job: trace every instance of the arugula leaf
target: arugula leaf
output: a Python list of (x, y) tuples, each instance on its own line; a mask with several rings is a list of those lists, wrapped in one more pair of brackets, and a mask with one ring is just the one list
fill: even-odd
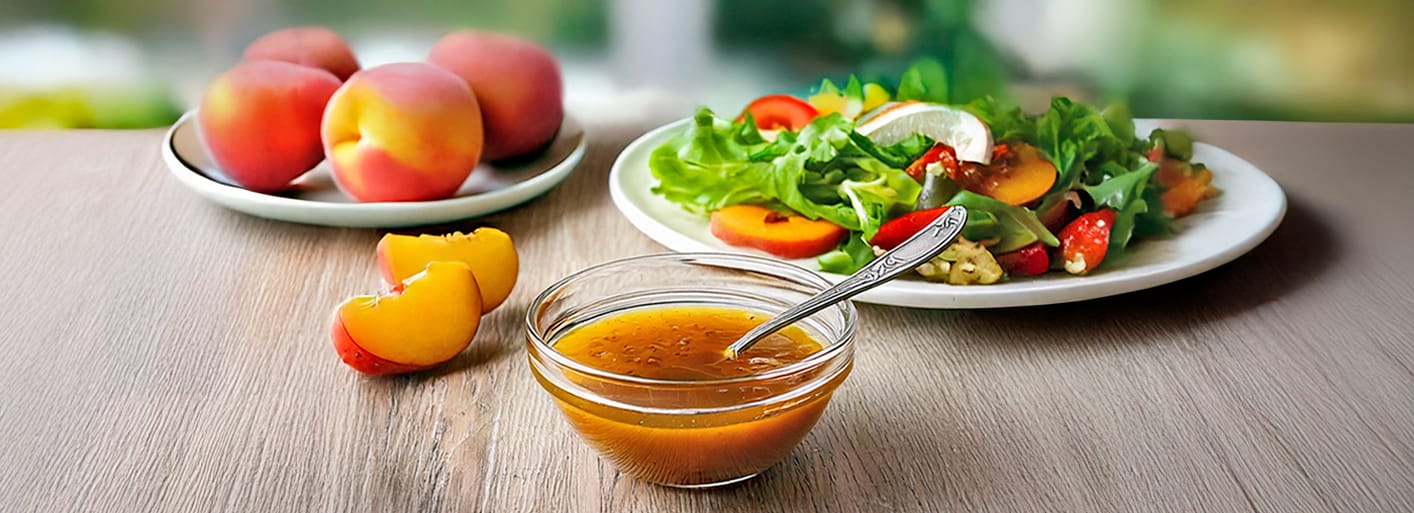
[[(895, 158), (902, 158), (902, 166), (896, 166), (905, 169), (911, 163), (924, 155), (934, 145), (934, 140), (926, 135), (916, 133), (909, 137), (889, 146), (878, 147), (882, 154), (891, 155)], [(883, 156), (879, 160), (886, 160)]]
[(1148, 162), (1136, 170), (1130, 171), (1113, 163), (1106, 163), (1107, 167), (1118, 168), (1122, 173), (1105, 180), (1094, 186), (1081, 187), (1091, 198), (1096, 207), (1108, 207), (1118, 213), (1110, 235), (1110, 248), (1121, 250), (1128, 246), (1136, 225), (1136, 216), (1149, 211), (1149, 205), (1144, 196), (1151, 178), (1158, 166)]
[(1135, 218), (1134, 236), (1144, 238), (1165, 236), (1173, 234), (1175, 230), (1172, 224), (1173, 219), (1164, 214), (1164, 209), (1159, 189), (1150, 186), (1143, 193), (1143, 199), (1146, 205), (1145, 211), (1138, 214)]
[(969, 216), (968, 222), (964, 229), (966, 238), (973, 241), (998, 240), (991, 248), (993, 252), (999, 254), (1018, 249), (1039, 240), (1045, 244), (1053, 247), (1059, 245), (1059, 241), (1039, 220), (1034, 212), (1026, 208), (1008, 204), (986, 196), (963, 190), (945, 204), (952, 206), (961, 205), (968, 209)]
[(1106, 163), (1104, 168), (1114, 173), (1112, 177), (1094, 186), (1087, 186), (1081, 187), (1091, 198), (1097, 207), (1103, 206), (1118, 209), (1122, 208), (1133, 202), (1142, 202), (1141, 196), (1157, 166), (1151, 163), (1144, 164), (1138, 170), (1130, 171), (1116, 164)]
[(879, 146), (867, 137), (856, 132), (851, 132), (850, 137), (854, 145), (870, 156), (897, 169), (905, 169), (930, 149), (934, 140), (921, 134), (915, 134), (897, 143), (887, 146)]

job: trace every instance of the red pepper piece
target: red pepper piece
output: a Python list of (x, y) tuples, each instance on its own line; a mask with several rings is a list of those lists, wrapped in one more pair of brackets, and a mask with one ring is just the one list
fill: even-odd
[(1065, 227), (1059, 234), (1060, 248), (1064, 269), (1071, 274), (1083, 275), (1099, 266), (1105, 257), (1109, 246), (1110, 236), (1117, 214), (1109, 208), (1080, 215)]
[(998, 255), (995, 258), (1010, 275), (1017, 276), (1035, 276), (1043, 274), (1048, 271), (1050, 262), (1047, 249), (1043, 243), (1037, 242), (1014, 251)]
[(892, 220), (884, 224), (870, 241), (871, 245), (887, 250), (893, 249), (904, 242), (927, 226), (952, 207), (945, 206), (931, 209), (916, 211)]
[(924, 175), (928, 166), (933, 163), (937, 163), (943, 167), (947, 176), (954, 179), (959, 172), (960, 166), (953, 148), (943, 143), (935, 143), (923, 156), (916, 160), (905, 170), (908, 175), (919, 181), (923, 181)]
[(992, 159), (993, 162), (1006, 160), (1006, 159), (1010, 158), (1012, 151), (1008, 145), (1003, 143), (994, 145)]

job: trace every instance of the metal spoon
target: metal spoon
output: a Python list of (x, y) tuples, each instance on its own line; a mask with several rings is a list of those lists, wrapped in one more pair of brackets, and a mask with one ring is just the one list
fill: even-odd
[(953, 206), (924, 228), (901, 244), (880, 256), (860, 270), (839, 283), (796, 305), (749, 331), (726, 349), (727, 358), (734, 358), (763, 338), (787, 326), (805, 318), (825, 308), (889, 281), (931, 260), (948, 247), (961, 233), (967, 218), (966, 208), (959, 206)]

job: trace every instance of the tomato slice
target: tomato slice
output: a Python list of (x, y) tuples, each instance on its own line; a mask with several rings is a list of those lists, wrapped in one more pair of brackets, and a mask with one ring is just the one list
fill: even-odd
[(750, 113), (759, 129), (766, 130), (784, 129), (792, 131), (798, 131), (819, 115), (817, 109), (807, 102), (793, 96), (782, 94), (762, 96), (751, 102), (737, 119), (739, 121), (745, 118), (746, 114)]

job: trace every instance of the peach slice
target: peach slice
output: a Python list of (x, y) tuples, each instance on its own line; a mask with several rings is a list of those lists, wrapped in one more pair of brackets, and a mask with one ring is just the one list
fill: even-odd
[(504, 302), (514, 287), (518, 276), (518, 255), (510, 237), (505, 233), (494, 228), (480, 228), (469, 234), (458, 232), (445, 235), (426, 235), (414, 236), (386, 234), (377, 245), (377, 257), (385, 280), (389, 283), (398, 283), (419, 272), (431, 262), (440, 261), (462, 262), (471, 268), (479, 285), (484, 313), (493, 310)]
[[(1037, 149), (1033, 146), (1023, 144), (1016, 147), (1014, 157), (1006, 159), (999, 173), (994, 174), (982, 182), (977, 189), (973, 191), (1013, 205), (1022, 205), (1042, 197), (1054, 184), (1058, 176), (1057, 168), (1049, 161), (1042, 157)], [(997, 167), (994, 162), (993, 168)]]
[(1185, 216), (1193, 212), (1202, 201), (1216, 196), (1218, 191), (1211, 185), (1212, 175), (1208, 169), (1175, 159), (1161, 159), (1156, 175), (1156, 180), (1163, 189), (1161, 196), (1165, 215), (1176, 218)]
[(1012, 205), (1023, 205), (1044, 196), (1054, 184), (1058, 176), (1057, 168), (1042, 156), (1036, 147), (1023, 143), (999, 151), (999, 156), (994, 158), (990, 165), (980, 166), (968, 163), (947, 170), (949, 177), (967, 190), (993, 198)]
[(427, 369), (452, 359), (470, 344), (478, 329), (482, 310), (481, 297), (475, 277), (468, 265), (458, 262), (433, 262), (419, 273), (398, 284), (387, 294), (354, 296), (337, 307), (331, 331), (334, 347), (342, 360), (357, 371), (373, 375), (399, 374)]
[(752, 247), (782, 258), (795, 259), (812, 257), (833, 250), (848, 232), (843, 228), (825, 220), (812, 220), (798, 215), (785, 215), (763, 207), (754, 205), (734, 205), (712, 212), (710, 216), (710, 232), (717, 238), (730, 245)]

